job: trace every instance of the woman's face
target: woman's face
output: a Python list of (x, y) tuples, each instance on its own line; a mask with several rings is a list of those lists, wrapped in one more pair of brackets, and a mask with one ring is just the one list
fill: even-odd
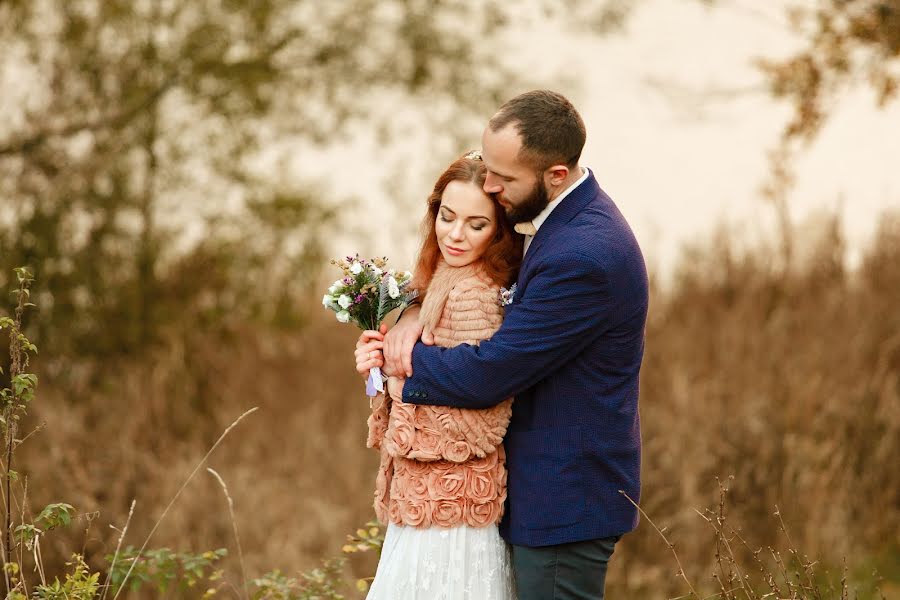
[(492, 201), (476, 183), (453, 180), (445, 187), (435, 224), (435, 231), (440, 250), (444, 259), (450, 266), (459, 267), (467, 265), (481, 258), (497, 231), (495, 208)]

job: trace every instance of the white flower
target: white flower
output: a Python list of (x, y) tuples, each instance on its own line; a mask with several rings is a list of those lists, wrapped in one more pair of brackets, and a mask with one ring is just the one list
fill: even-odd
[(350, 320), (350, 313), (345, 310), (339, 311), (336, 315), (337, 320), (342, 323), (348, 323)]
[(357, 275), (361, 273), (363, 269), (363, 267), (358, 261), (354, 261), (351, 265), (350, 268), (350, 272), (355, 275)]
[(376, 266), (373, 266), (372, 269), (375, 275), (377, 276), (381, 276), (383, 272), (383, 270)]
[(517, 290), (517, 283), (515, 283), (508, 289), (502, 286), (500, 289), (499, 298), (499, 302), (500, 306), (507, 306), (513, 303), (514, 297)]
[(394, 277), (388, 277), (388, 290), (389, 296), (393, 299), (398, 298), (400, 294), (400, 290), (397, 282)]
[(409, 271), (405, 271), (403, 275), (404, 277), (404, 279), (408, 280), (412, 278), (412, 273)]
[(338, 298), (337, 302), (340, 307), (344, 309), (349, 308), (352, 303), (352, 299), (347, 294), (343, 294)]
[(334, 308), (335, 306), (334, 300), (332, 296), (328, 294), (326, 294), (323, 298), (322, 303), (325, 308), (330, 309)]

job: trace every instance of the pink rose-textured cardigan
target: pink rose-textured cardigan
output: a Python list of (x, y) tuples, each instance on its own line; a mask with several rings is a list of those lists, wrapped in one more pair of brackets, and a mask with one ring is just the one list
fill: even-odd
[[(369, 421), (368, 446), (380, 450), (380, 465), (376, 481), (375, 508), (379, 521), (417, 527), (452, 527), (464, 524), (475, 528), (497, 524), (502, 516), (506, 495), (505, 455), (502, 443), (510, 418), (512, 398), (487, 409), (467, 409), (409, 404), (380, 395), (376, 399)], [(428, 288), (420, 316), (424, 326), (433, 332), (436, 345), (449, 348), (464, 343), (475, 345), (492, 335), (502, 323), (502, 309), (499, 302), (499, 287), (487, 280), (476, 265), (454, 268), (441, 261)]]

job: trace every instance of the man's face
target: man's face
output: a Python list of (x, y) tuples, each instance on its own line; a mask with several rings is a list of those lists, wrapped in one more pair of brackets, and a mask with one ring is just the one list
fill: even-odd
[(524, 164), (519, 160), (519, 152), (521, 148), (521, 139), (515, 125), (510, 124), (498, 131), (492, 131), (488, 125), (482, 136), (482, 155), (487, 171), (485, 182), (483, 188), (486, 193), (494, 195), (504, 208), (509, 219), (514, 223), (529, 221), (536, 217), (549, 203), (548, 192), (542, 177), (538, 175), (530, 165)]

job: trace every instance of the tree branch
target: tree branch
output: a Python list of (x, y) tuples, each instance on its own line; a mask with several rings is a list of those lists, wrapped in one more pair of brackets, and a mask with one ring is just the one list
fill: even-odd
[(178, 82), (179, 76), (173, 72), (158, 88), (130, 107), (116, 113), (93, 119), (84, 120), (57, 127), (51, 127), (18, 140), (8, 141), (0, 145), (0, 157), (28, 152), (55, 137), (67, 137), (83, 131), (95, 131), (108, 128), (115, 129), (123, 127), (148, 108), (159, 102), (160, 98)]

